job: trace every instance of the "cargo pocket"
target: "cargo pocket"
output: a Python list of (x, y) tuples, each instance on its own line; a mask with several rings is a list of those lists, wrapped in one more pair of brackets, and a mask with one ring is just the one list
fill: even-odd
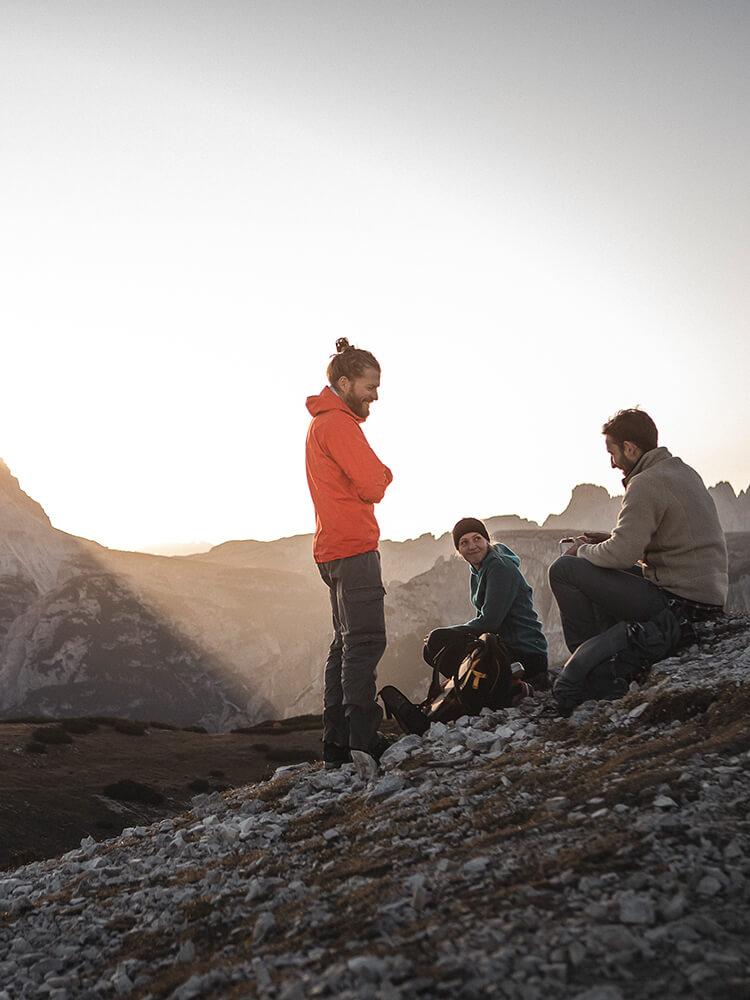
[(361, 641), (385, 640), (384, 598), (386, 589), (381, 585), (346, 588), (343, 593), (345, 607), (344, 622), (345, 636), (349, 638), (356, 637)]

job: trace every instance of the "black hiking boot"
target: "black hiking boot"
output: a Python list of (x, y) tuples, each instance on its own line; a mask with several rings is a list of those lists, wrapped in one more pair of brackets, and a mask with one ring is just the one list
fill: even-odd
[(323, 757), (325, 769), (330, 770), (338, 768), (347, 763), (351, 763), (352, 760), (349, 748), (333, 742), (324, 742)]
[(394, 739), (379, 731), (377, 732), (374, 744), (369, 748), (368, 752), (376, 762), (379, 762), (382, 756), (385, 752), (393, 743)]

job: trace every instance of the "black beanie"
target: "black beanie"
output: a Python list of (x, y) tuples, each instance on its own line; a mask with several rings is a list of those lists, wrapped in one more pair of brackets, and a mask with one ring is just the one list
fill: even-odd
[(480, 534), (490, 541), (489, 534), (485, 525), (480, 519), (470, 518), (463, 518), (457, 522), (452, 531), (454, 546), (458, 551), (460, 538), (464, 535), (471, 532), (475, 532)]

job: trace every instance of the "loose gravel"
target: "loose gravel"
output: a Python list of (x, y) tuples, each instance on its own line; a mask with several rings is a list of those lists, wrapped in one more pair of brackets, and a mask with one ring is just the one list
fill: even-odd
[(319, 996), (361, 1000), (503, 997), (521, 1000), (620, 1000), (656, 997), (738, 998), (750, 996), (750, 822), (747, 815), (750, 798), (750, 617), (733, 615), (700, 644), (654, 667), (647, 682), (616, 703), (585, 703), (568, 720), (559, 718), (546, 692), (514, 708), (432, 727), (424, 737), (404, 736), (387, 751), (375, 780), (361, 781), (352, 765), (328, 772), (318, 763), (282, 768), (266, 783), (194, 798), (192, 810), (154, 825), (127, 829), (119, 837), (98, 843), (89, 837), (65, 856), (0, 874), (0, 1000), (258, 997), (298, 1000)]

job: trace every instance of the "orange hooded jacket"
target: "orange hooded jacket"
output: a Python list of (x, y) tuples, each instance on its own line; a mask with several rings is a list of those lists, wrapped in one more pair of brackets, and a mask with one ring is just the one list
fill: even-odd
[(313, 545), (314, 560), (320, 563), (377, 550), (379, 529), (374, 513), (374, 504), (382, 499), (393, 477), (391, 472), (377, 457), (367, 442), (360, 426), (362, 421), (328, 385), (319, 395), (307, 397), (306, 405), (313, 418), (308, 429), (306, 444), (306, 468), (309, 487), (316, 514), (316, 529)]

